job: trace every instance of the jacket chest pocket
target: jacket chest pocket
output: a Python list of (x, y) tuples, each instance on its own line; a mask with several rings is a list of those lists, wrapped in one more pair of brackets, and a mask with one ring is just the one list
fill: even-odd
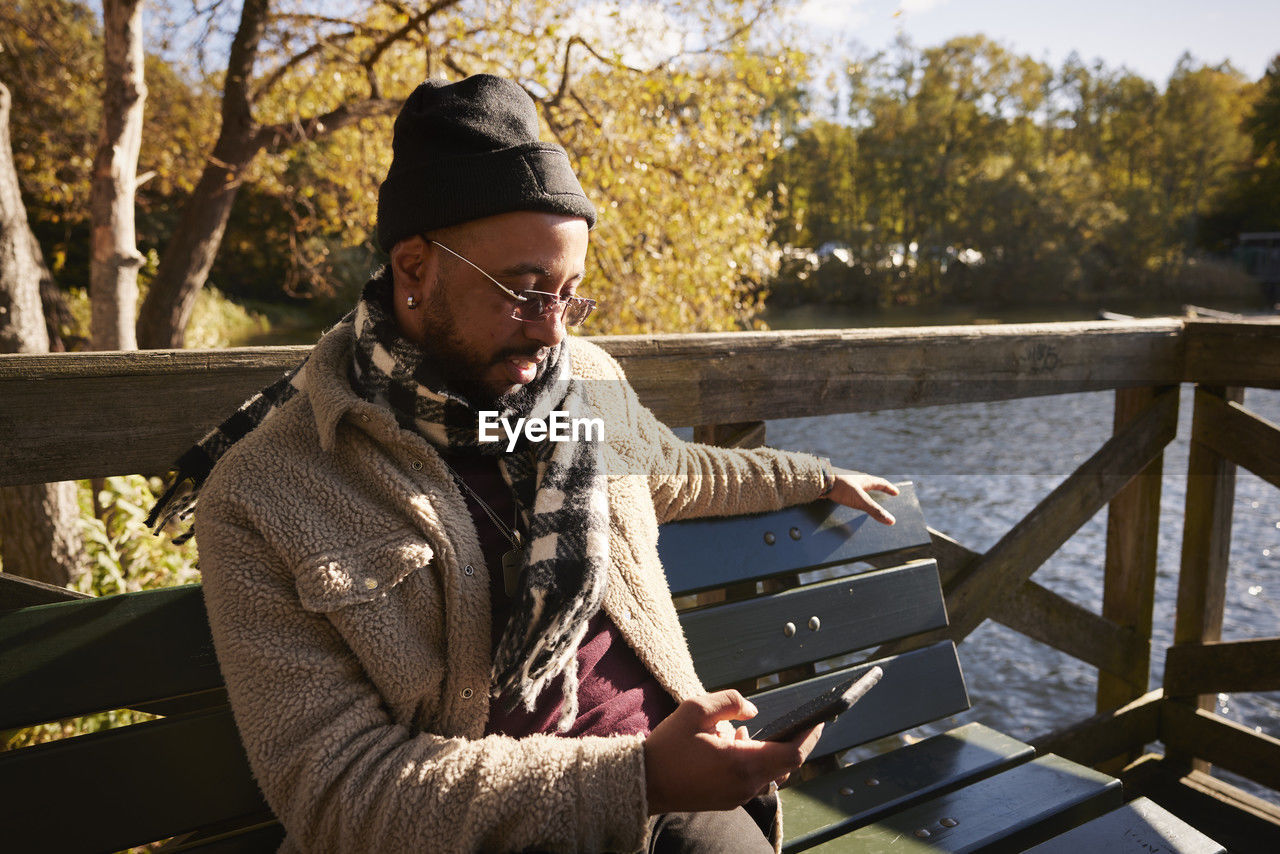
[(325, 616), (342, 636), (355, 659), (401, 723), (409, 721), (422, 697), (437, 695), (444, 670), (443, 600), (433, 572), (428, 568), (433, 556), (431, 548), (421, 541), (399, 539), (356, 551), (324, 556), (299, 568), (295, 582), (302, 607)]

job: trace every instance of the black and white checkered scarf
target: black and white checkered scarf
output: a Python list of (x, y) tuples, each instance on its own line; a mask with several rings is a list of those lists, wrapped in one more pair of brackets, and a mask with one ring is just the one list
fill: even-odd
[[(471, 403), (445, 387), (440, 368), (401, 335), (388, 311), (391, 279), (388, 273), (375, 276), (366, 286), (356, 309), (341, 322), (355, 325), (352, 386), (366, 400), (390, 407), (403, 428), (416, 431), (441, 451), (469, 448), (498, 457), (499, 470), (517, 502), (527, 544), (517, 602), (495, 653), (491, 692), (531, 711), (542, 689), (563, 673), (563, 701), (558, 727), (566, 731), (577, 716), (577, 650), (603, 599), (608, 567), (608, 502), (598, 442), (530, 442), (523, 435), (509, 454), (506, 442), (478, 442), (478, 411)], [(191, 515), (201, 485), (220, 456), (296, 393), (305, 362), (276, 383), (256, 394), (179, 459), (174, 484), (156, 505), (147, 521), (153, 526)], [(568, 337), (545, 360), (518, 408), (501, 409), (500, 418), (548, 418), (554, 410), (570, 418), (589, 417), (581, 380), (572, 376)]]

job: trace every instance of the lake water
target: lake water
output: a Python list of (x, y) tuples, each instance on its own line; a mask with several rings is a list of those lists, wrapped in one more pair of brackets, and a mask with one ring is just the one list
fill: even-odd
[[(1114, 393), (1101, 392), (768, 422), (768, 444), (828, 456), (838, 465), (914, 482), (929, 524), (979, 553), (990, 547), (1111, 436)], [(973, 705), (957, 722), (980, 721), (1023, 739), (1035, 737), (1094, 714), (1096, 669), (988, 620), (959, 646)], [(1280, 491), (1243, 469), (1238, 474), (1224, 632), (1225, 640), (1280, 636)], [(1165, 452), (1151, 687), (1160, 685), (1165, 652), (1172, 639), (1180, 554), (1191, 416), (1191, 387), (1183, 387), (1178, 436)], [(1034, 580), (1097, 613), (1101, 609), (1106, 519), (1104, 508), (1035, 573)], [(1280, 692), (1219, 695), (1218, 713), (1257, 730), (1280, 736)], [(1245, 394), (1247, 408), (1280, 424), (1280, 391), (1251, 389)], [(1247, 790), (1276, 802), (1277, 794), (1248, 784)]]

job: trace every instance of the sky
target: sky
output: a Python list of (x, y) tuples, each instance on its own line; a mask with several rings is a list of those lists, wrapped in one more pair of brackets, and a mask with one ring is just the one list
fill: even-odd
[(1280, 52), (1280, 0), (1162, 0), (1153, 3), (1134, 0), (871, 0), (805, 0), (796, 13), (796, 21), (813, 28), (813, 32), (847, 42), (852, 39), (873, 50), (889, 46), (899, 31), (905, 32), (918, 47), (938, 46), (952, 36), (985, 34), (1010, 49), (1058, 67), (1073, 49), (1087, 62), (1100, 57), (1111, 68), (1125, 66), (1163, 87), (1183, 51), (1190, 51), (1198, 61), (1213, 65), (1227, 59), (1250, 79), (1260, 78), (1272, 57)]

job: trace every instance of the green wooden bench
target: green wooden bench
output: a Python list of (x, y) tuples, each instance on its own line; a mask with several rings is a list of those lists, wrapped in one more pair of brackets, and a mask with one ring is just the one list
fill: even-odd
[[(700, 675), (708, 688), (736, 687), (751, 695), (765, 721), (802, 698), (878, 665), (885, 675), (851, 711), (826, 728), (810, 760), (811, 768), (825, 772), (783, 790), (785, 850), (846, 851), (915, 850), (1021, 850), (1122, 805), (1120, 781), (1054, 756), (1036, 758), (1031, 747), (973, 722), (841, 768), (835, 757), (846, 750), (958, 714), (970, 706), (954, 643), (946, 640), (913, 648), (909, 639), (948, 625), (936, 562), (926, 556), (931, 540), (911, 484), (901, 484), (901, 494), (883, 502), (899, 521), (883, 527), (863, 514), (824, 501), (763, 516), (673, 523), (662, 528), (659, 549), (676, 595), (729, 585), (726, 602), (691, 608), (680, 616)], [(779, 673), (789, 683), (755, 691)], [(875, 650), (891, 642), (899, 652), (883, 658)]]
[[(961, 712), (970, 706), (956, 651), (950, 640), (914, 648), (903, 640), (943, 627), (947, 619), (935, 562), (926, 556), (930, 538), (911, 485), (885, 504), (899, 522), (887, 528), (852, 510), (823, 502), (760, 516), (672, 523), (662, 528), (659, 547), (700, 675), (709, 689), (734, 686), (751, 695), (764, 721), (835, 682), (879, 664), (885, 672), (881, 682), (849, 713), (827, 728), (804, 772), (810, 777), (784, 790), (786, 850), (846, 851), (913, 850), (1023, 850), (1123, 806), (1119, 781), (1052, 755), (1035, 758), (1032, 748), (975, 722), (844, 766), (836, 758), (843, 752)], [(252, 780), (230, 715), (211, 644), (199, 586), (63, 601), (72, 594), (0, 575), (0, 730), (109, 709), (133, 708), (165, 715), (161, 719), (0, 754), (0, 798), (7, 810), (6, 844), (13, 850), (103, 851), (174, 837), (173, 850), (271, 851), (283, 837)], [(891, 641), (899, 652), (879, 657), (874, 650)]]
[(190, 848), (205, 851), (273, 851), (284, 836), (253, 781), (227, 703), (198, 585), (105, 597), (65, 599), (67, 592), (0, 573), (0, 731), (102, 711), (128, 708), (165, 716), (159, 719), (0, 753), (0, 798), (6, 805), (5, 847), (14, 851), (111, 851), (191, 833)]

